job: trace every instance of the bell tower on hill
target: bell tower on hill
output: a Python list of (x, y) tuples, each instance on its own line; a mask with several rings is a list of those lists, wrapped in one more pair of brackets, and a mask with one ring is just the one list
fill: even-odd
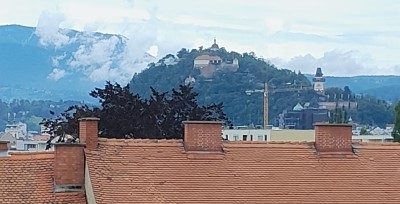
[(325, 78), (324, 79), (322, 71), (320, 67), (318, 67), (316, 71), (316, 73), (313, 79), (313, 87), (315, 91), (323, 93), (324, 92), (324, 88)]

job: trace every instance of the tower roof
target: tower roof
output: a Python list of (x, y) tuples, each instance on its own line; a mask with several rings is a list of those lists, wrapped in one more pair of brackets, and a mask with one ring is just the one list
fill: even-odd
[(211, 47), (211, 49), (219, 49), (219, 47), (217, 43), (216, 42), (216, 38), (214, 38), (214, 42)]
[(323, 75), (322, 71), (320, 67), (318, 67), (316, 71), (315, 77), (322, 77)]
[(300, 110), (304, 109), (302, 105), (300, 103), (296, 103), (298, 104), (293, 108), (293, 111), (302, 111)]

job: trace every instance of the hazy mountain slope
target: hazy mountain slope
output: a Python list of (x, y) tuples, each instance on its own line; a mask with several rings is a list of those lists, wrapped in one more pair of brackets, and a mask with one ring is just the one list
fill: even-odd
[[(123, 36), (97, 33), (85, 33), (72, 30), (60, 30), (55, 33), (40, 33), (34, 28), (16, 25), (8, 25), (4, 26), (0, 26), (0, 86), (14, 89), (14, 93), (10, 95), (0, 89), (0, 98), (4, 98), (8, 99), (16, 96), (22, 97), (26, 89), (33, 89), (39, 92), (47, 92), (46, 99), (59, 100), (59, 99), (90, 100), (88, 96), (88, 92), (98, 86), (102, 86), (107, 78), (112, 80), (121, 76), (125, 76), (127, 82), (134, 73), (128, 69), (137, 62), (135, 61), (129, 61), (129, 56), (126, 52), (126, 40)], [(43, 95), (37, 95), (37, 98), (33, 95), (27, 95), (28, 99), (37, 99), (43, 97)], [(127, 68), (119, 69), (123, 63)]]
[(398, 85), (380, 86), (380, 87), (363, 90), (362, 93), (378, 97), (382, 99), (389, 100), (393, 102), (400, 100), (400, 84)]

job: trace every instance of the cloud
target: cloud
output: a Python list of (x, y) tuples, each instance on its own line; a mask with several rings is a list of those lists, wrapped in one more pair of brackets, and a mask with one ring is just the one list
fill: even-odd
[(64, 19), (63, 15), (59, 13), (52, 13), (47, 11), (43, 11), (40, 16), (36, 27), (35, 34), (39, 37), (39, 41), (41, 45), (46, 46), (55, 46), (55, 48), (60, 48), (60, 47), (69, 43), (70, 38), (66, 35), (67, 33), (60, 32), (59, 28), (60, 24)]
[(160, 52), (158, 44), (158, 26), (159, 22), (156, 16), (157, 8), (152, 7), (148, 9), (151, 17), (147, 20), (135, 21), (127, 20), (123, 23), (127, 25), (124, 30), (125, 37), (121, 36), (99, 36), (93, 33), (86, 33), (76, 37), (83, 43), (73, 52), (71, 57), (68, 61), (68, 65), (73, 69), (82, 71), (91, 81), (102, 81), (107, 80), (116, 81), (120, 83), (128, 83), (134, 74), (146, 68), (149, 63), (156, 59), (150, 55), (156, 55)]
[[(103, 39), (99, 39), (93, 35), (91, 36), (85, 36), (88, 38), (93, 38), (91, 39), (86, 39), (86, 43), (79, 46), (77, 50), (72, 53), (72, 57), (69, 64), (72, 68), (80, 68), (101, 66), (104, 64), (109, 64), (116, 58), (115, 53), (118, 52), (117, 45), (121, 44), (122, 40), (115, 36), (108, 38)], [(89, 40), (94, 42), (88, 42)]]
[(86, 24), (83, 29), (85, 33), (86, 32), (95, 32), (100, 27), (100, 23), (98, 22), (92, 22), (87, 24)]
[[(89, 79), (94, 82), (109, 80), (127, 84), (134, 74), (146, 68), (149, 63), (156, 59), (148, 54), (157, 55), (159, 52), (157, 44), (158, 28), (157, 29), (158, 20), (156, 17), (157, 8), (153, 6), (148, 9), (151, 19), (136, 21), (127, 20), (123, 23), (130, 26), (125, 29), (127, 37), (112, 35), (100, 35), (94, 32), (99, 25), (95, 22), (85, 25), (85, 32), (77, 34), (71, 37), (68, 36), (68, 31), (64, 29), (60, 29), (60, 25), (64, 22), (63, 14), (44, 12), (40, 16), (35, 34), (39, 37), (40, 44), (44, 46), (54, 46), (57, 50), (67, 49), (69, 53), (65, 53), (51, 57), (53, 67), (53, 71), (48, 75), (48, 79), (54, 80), (58, 80), (64, 77), (67, 72), (81, 73)], [(64, 67), (61, 70), (60, 66)]]
[(178, 63), (178, 61), (173, 57), (171, 56), (164, 59), (164, 61), (165, 65), (169, 66), (170, 65), (174, 65)]
[(68, 65), (75, 70), (81, 71), (92, 81), (103, 81), (107, 80), (116, 81), (120, 83), (128, 83), (134, 73), (140, 71), (147, 66), (147, 64), (155, 59), (152, 57), (144, 57), (146, 52), (149, 48), (144, 46), (142, 48), (139, 43), (135, 43), (137, 40), (132, 40), (119, 36), (120, 37), (114, 36), (102, 38), (92, 35), (86, 35), (80, 38), (87, 43), (85, 43), (79, 46), (77, 50), (73, 52), (71, 58), (68, 59)]
[(66, 75), (66, 71), (61, 69), (56, 68), (54, 69), (53, 69), (51, 73), (46, 77), (51, 80), (57, 81), (62, 78)]
[(134, 2), (135, 4), (134, 0), (125, 0), (125, 2), (127, 5), (127, 6), (131, 8), (134, 7)]
[(310, 54), (302, 55), (294, 57), (287, 61), (277, 58), (270, 59), (271, 62), (275, 64), (279, 67), (285, 68), (293, 70), (299, 70), (304, 73), (314, 73), (317, 67), (321, 67), (325, 75), (336, 76), (350, 76), (361, 75), (367, 73), (372, 74), (378, 74), (382, 73), (382, 69), (378, 69), (378, 68), (374, 60), (368, 55), (362, 53), (358, 51), (351, 51), (333, 50), (324, 53), (323, 57), (317, 58)]
[(64, 52), (64, 54), (56, 56), (51, 57), (52, 64), (53, 68), (56, 68), (60, 66), (60, 62), (66, 58), (67, 57), (67, 53)]

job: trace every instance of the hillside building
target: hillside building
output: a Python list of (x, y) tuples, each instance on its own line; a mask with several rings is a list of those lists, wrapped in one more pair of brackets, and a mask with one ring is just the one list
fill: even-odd
[(314, 125), (315, 123), (324, 122), (328, 122), (329, 120), (329, 113), (328, 109), (324, 108), (318, 108), (306, 107), (304, 108), (299, 102), (292, 110), (286, 111), (279, 115), (279, 127), (282, 129), (291, 129), (306, 130), (310, 130), (314, 129)]
[(215, 38), (213, 43), (210, 49), (211, 52), (204, 52), (200, 55), (195, 58), (194, 61), (194, 68), (199, 68), (202, 74), (202, 75), (208, 78), (212, 77), (213, 73), (218, 70), (227, 70), (236, 71), (239, 67), (239, 59), (235, 58), (231, 60), (224, 60), (219, 56), (217, 52), (219, 49), (218, 43), (217, 45), (216, 40)]
[[(322, 70), (319, 66), (316, 71), (316, 73), (313, 78), (313, 88), (316, 92), (320, 94), (319, 108), (322, 109), (334, 110), (337, 108), (352, 109), (356, 109), (358, 105), (356, 101), (351, 101), (350, 98), (350, 94), (347, 98), (343, 96), (343, 94), (340, 96), (335, 96), (337, 95), (332, 96), (328, 96), (324, 95), (325, 87), (324, 82), (325, 84), (326, 80), (323, 76)], [(333, 98), (334, 101), (329, 102), (330, 97), (334, 97)]]
[(194, 60), (194, 67), (198, 68), (202, 68), (207, 66), (211, 63), (210, 58), (210, 56), (208, 55), (202, 54), (204, 55), (197, 56)]
[(21, 122), (17, 122), (13, 121), (14, 122), (8, 122), (4, 131), (6, 133), (10, 133), (14, 138), (18, 139), (22, 138), (26, 138), (27, 136), (27, 126), (26, 124)]
[(9, 144), (10, 148), (15, 147), (17, 139), (16, 139), (12, 133), (8, 132), (7, 133), (5, 132), (0, 132), (0, 141), (9, 142)]
[(10, 142), (9, 143), (10, 148), (15, 149), (17, 141), (18, 140), (24, 140), (28, 138), (27, 124), (20, 122), (16, 120), (16, 116), (15, 112), (13, 115), (14, 115), (13, 119), (10, 118), (11, 114), (9, 112), (8, 117), (8, 121), (4, 130), (4, 132), (0, 132), (0, 141), (6, 142)]
[(354, 109), (352, 110), (357, 109), (358, 105), (359, 104), (355, 101), (339, 101), (335, 102), (318, 102), (320, 108), (331, 110), (335, 110), (337, 108), (342, 108), (347, 110)]

